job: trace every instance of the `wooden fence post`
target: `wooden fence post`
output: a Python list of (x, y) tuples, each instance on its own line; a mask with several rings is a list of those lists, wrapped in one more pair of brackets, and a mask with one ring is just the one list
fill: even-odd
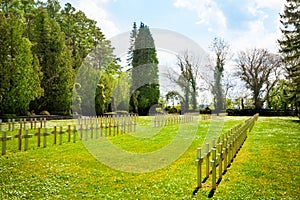
[[(1, 138), (0, 136), (0, 138), (2, 142), (2, 155), (5, 155), (6, 153), (6, 142), (7, 140), (11, 140), (11, 136), (7, 136), (5, 131), (3, 131), (2, 136)], [(1, 121), (0, 123), (1, 125)]]
[(211, 159), (212, 167), (212, 190), (215, 190), (216, 188), (216, 149), (214, 148), (212, 148), (212, 161)]
[(223, 174), (222, 167), (223, 169), (222, 165), (222, 161), (223, 163), (222, 158), (223, 157), (222, 150), (222, 143), (219, 143), (218, 146), (218, 160), (219, 174), (219, 180), (223, 179), (222, 178), (222, 172)]
[(206, 143), (206, 178), (210, 177), (209, 176), (209, 170), (210, 172), (209, 167), (210, 165), (209, 164), (210, 160), (209, 162), (210, 152), (209, 145), (210, 144)]
[(197, 187), (200, 188), (202, 187), (202, 163), (203, 159), (201, 157), (201, 148), (197, 148), (197, 157), (196, 161), (197, 169)]

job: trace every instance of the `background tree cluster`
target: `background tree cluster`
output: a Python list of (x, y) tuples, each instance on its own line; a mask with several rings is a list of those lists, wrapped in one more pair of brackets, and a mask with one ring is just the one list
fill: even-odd
[[(1, 45), (0, 54), (0, 75), (1, 79), (0, 92), (0, 114), (6, 114), (11, 113), (21, 115), (26, 114), (33, 109), (37, 114), (41, 111), (46, 110), (54, 114), (70, 114), (72, 105), (72, 92), (74, 88), (75, 75), (82, 63), (89, 53), (97, 47), (102, 51), (101, 58), (102, 66), (116, 66), (116, 59), (112, 54), (112, 48), (109, 41), (106, 40), (100, 29), (96, 26), (96, 22), (86, 17), (84, 13), (75, 9), (71, 4), (67, 3), (64, 8), (60, 7), (58, 0), (49, 0), (45, 3), (33, 0), (4, 0), (0, 2), (0, 41)], [(80, 90), (81, 86), (77, 84), (76, 88)], [(79, 95), (77, 101), (82, 101)]]
[[(183, 90), (184, 96), (178, 91), (169, 91), (166, 96), (166, 100), (179, 99), (183, 99), (184, 107), (188, 108), (193, 107), (188, 97), (194, 85), (199, 85), (197, 90), (201, 91), (209, 89), (213, 97), (213, 109), (218, 112), (227, 107), (233, 108), (233, 104), (238, 105), (240, 109), (249, 108), (257, 110), (264, 108), (276, 110), (293, 110), (300, 111), (300, 14), (300, 2), (297, 0), (287, 0), (282, 14), (280, 14), (282, 27), (282, 38), (278, 41), (280, 46), (278, 55), (271, 53), (266, 49), (253, 48), (244, 50), (237, 53), (235, 59), (235, 68), (226, 72), (224, 67), (229, 54), (229, 46), (222, 38), (215, 38), (210, 46), (213, 56), (213, 61), (208, 66), (208, 71), (212, 71), (213, 75), (198, 73), (200, 67), (206, 67), (192, 62), (191, 57), (192, 54), (186, 53), (182, 56), (178, 56), (178, 65), (181, 70), (179, 75), (174, 71), (169, 72), (168, 78)], [(228, 91), (236, 89), (239, 94), (235, 95), (234, 99), (228, 99)], [(188, 80), (198, 80), (201, 79), (205, 80), (207, 84), (201, 85), (199, 83)], [(238, 88), (234, 79), (238, 79)]]

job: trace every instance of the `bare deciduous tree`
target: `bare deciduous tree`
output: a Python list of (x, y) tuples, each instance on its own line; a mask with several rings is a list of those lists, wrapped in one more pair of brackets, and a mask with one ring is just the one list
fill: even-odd
[(251, 90), (253, 99), (254, 105), (256, 109), (262, 108), (264, 101), (269, 97), (269, 93), (279, 79), (280, 72), (282, 63), (281, 65), (280, 57), (277, 55), (269, 53), (269, 51), (265, 49), (257, 49), (255, 48), (253, 49), (239, 52), (238, 57), (236, 61), (237, 65), (237, 75), (241, 80), (245, 82), (247, 88)]
[(183, 107), (187, 110), (189, 109), (189, 106), (191, 103), (193, 111), (197, 109), (197, 89), (198, 91), (197, 82), (198, 77), (199, 79), (200, 71), (200, 59), (195, 56), (187, 51), (185, 51), (183, 55), (178, 55), (177, 58), (177, 65), (180, 69), (180, 73), (178, 73), (174, 70), (169, 70), (168, 74), (167, 75), (168, 79), (174, 83), (182, 89), (184, 94), (182, 95), (184, 103)]

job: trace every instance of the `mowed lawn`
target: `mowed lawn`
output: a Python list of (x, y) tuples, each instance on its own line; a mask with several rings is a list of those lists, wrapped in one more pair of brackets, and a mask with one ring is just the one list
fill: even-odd
[[(200, 123), (196, 137), (189, 149), (178, 159), (168, 166), (154, 172), (146, 173), (132, 173), (122, 172), (109, 168), (92, 157), (81, 142), (69, 143), (64, 141), (63, 145), (49, 145), (45, 148), (36, 148), (30, 143), (28, 152), (8, 151), (8, 155), (0, 156), (0, 199), (208, 199), (210, 192), (210, 178), (204, 185), (209, 187), (201, 188), (196, 195), (192, 195), (197, 182), (195, 161), (196, 153), (196, 148), (202, 145), (209, 126), (209, 119)], [(296, 118), (286, 117), (260, 117), (228, 171), (214, 193), (213, 199), (300, 199), (300, 186), (300, 123)], [(112, 142), (130, 151), (143, 152), (152, 151), (169, 143), (176, 133), (177, 127), (173, 125), (164, 128), (160, 133), (148, 138), (136, 138), (129, 135), (121, 135), (109, 138)], [(227, 117), (223, 130), (227, 130), (244, 121), (247, 117)], [(141, 117), (140, 122), (144, 122)]]

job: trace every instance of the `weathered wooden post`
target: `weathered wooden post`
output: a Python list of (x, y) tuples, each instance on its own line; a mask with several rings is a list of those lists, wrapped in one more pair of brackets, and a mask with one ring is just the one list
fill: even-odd
[(222, 155), (223, 157), (222, 150), (222, 143), (219, 143), (218, 146), (218, 156), (217, 161), (218, 159), (219, 174), (219, 178), (221, 181), (222, 177), (222, 172), (223, 174), (222, 167), (223, 169), (222, 164)]
[(43, 119), (41, 117), (39, 121), (40, 121), (40, 128), (43, 128)]
[(14, 136), (14, 137), (18, 139), (18, 150), (21, 150), (22, 146), (22, 130), (20, 127), (18, 134)]
[(202, 187), (202, 166), (203, 158), (201, 158), (201, 148), (197, 148), (197, 157), (196, 161), (197, 169), (197, 187), (200, 188)]
[(37, 125), (36, 127), (37, 123), (37, 119), (35, 118), (34, 118), (34, 129), (36, 129)]
[(8, 119), (8, 131), (11, 131), (11, 119)]
[(44, 127), (46, 130), (46, 123), (47, 121), (45, 117), (43, 121), (44, 123)]
[(74, 125), (73, 130), (73, 143), (77, 142), (76, 141), (76, 134), (77, 130), (76, 129), (76, 125)]
[(104, 136), (103, 135), (103, 120), (101, 116), (100, 118), (100, 137)]
[(41, 132), (41, 128), (38, 128), (38, 132), (34, 134), (36, 135), (34, 136), (37, 136), (37, 147), (40, 147), (40, 140)]
[[(2, 136), (0, 138), (2, 142), (2, 155), (5, 155), (6, 153), (6, 142), (7, 140), (11, 140), (11, 136), (7, 136), (6, 132), (4, 131), (3, 130)], [(1, 125), (2, 120), (0, 123)]]
[(72, 133), (71, 129), (71, 125), (68, 125), (68, 128), (66, 132), (68, 133), (68, 142), (72, 141), (71, 140), (71, 131)]
[(46, 148), (47, 144), (47, 136), (51, 135), (50, 134), (49, 132), (48, 134), (46, 128), (44, 128), (44, 132), (41, 134), (44, 138), (43, 139), (43, 147)]
[(136, 132), (137, 120), (137, 114), (134, 114), (134, 132)]
[(15, 129), (15, 119), (12, 119), (12, 131), (16, 130)]
[(223, 152), (224, 166), (224, 172), (228, 171), (227, 170), (227, 164), (228, 166), (227, 161), (227, 154), (228, 150), (227, 141), (227, 136), (225, 135), (223, 148)]
[(94, 131), (93, 123), (91, 123), (90, 128), (91, 135), (91, 139), (93, 139), (93, 129)]
[(215, 148), (216, 139), (212, 139), (212, 148)]
[(212, 190), (215, 190), (216, 188), (216, 149), (214, 148), (212, 148), (212, 161), (211, 159), (212, 167)]
[(210, 177), (209, 176), (209, 164), (210, 160), (209, 162), (210, 154), (209, 143), (206, 143), (206, 178)]
[(23, 129), (26, 130), (27, 129), (26, 126), (27, 122), (25, 117), (23, 120), (23, 125), (24, 123)]
[(28, 134), (28, 128), (27, 130), (26, 128), (25, 133), (22, 137), (23, 138), (25, 138), (25, 142), (24, 151), (27, 151), (28, 149), (28, 139), (31, 138), (32, 138), (32, 134)]
[(62, 136), (65, 132), (63, 130), (61, 125), (60, 127), (60, 131), (58, 132), (59, 136), (59, 145), (62, 145)]
[(83, 136), (83, 124), (80, 124), (79, 130), (80, 136), (80, 140), (82, 140)]
[(123, 132), (125, 135), (126, 131), (126, 118), (124, 116), (123, 121)]
[(57, 128), (58, 127), (54, 126), (54, 130), (51, 132), (54, 136), (54, 144), (58, 143), (57, 142)]
[(30, 118), (30, 128), (32, 131), (33, 127), (33, 118)]
[(88, 125), (86, 123), (85, 130), (85, 141), (89, 140), (88, 139)]

